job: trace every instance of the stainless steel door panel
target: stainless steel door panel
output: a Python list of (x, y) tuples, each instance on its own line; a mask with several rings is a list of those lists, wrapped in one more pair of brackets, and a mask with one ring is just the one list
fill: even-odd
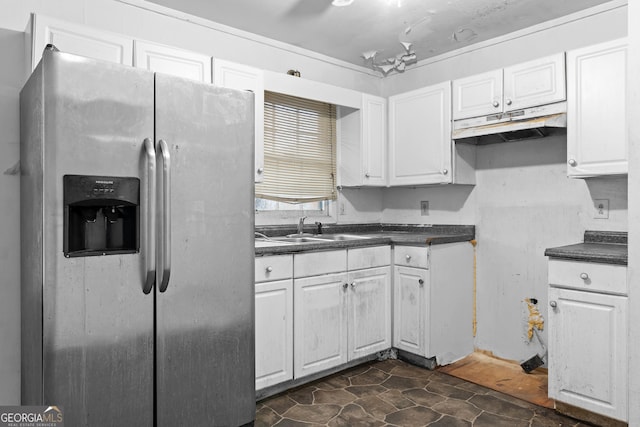
[(157, 398), (158, 426), (194, 425), (203, 426), (234, 426), (253, 421), (255, 413), (254, 379), (253, 214), (253, 98), (251, 93), (238, 92), (162, 75), (156, 73), (156, 138), (167, 141), (171, 157), (171, 273), (166, 291), (160, 294), (156, 287), (157, 309)]
[[(44, 404), (64, 405), (65, 419), (69, 425), (134, 425), (138, 426), (153, 425), (153, 294), (145, 295), (143, 289), (146, 274), (143, 253), (91, 257), (67, 258), (63, 256), (63, 201), (62, 175), (70, 174), (142, 177), (141, 187), (146, 185), (143, 174), (147, 165), (143, 142), (146, 137), (153, 137), (153, 73), (57, 53), (45, 57), (44, 158), (44, 241), (45, 249), (43, 346), (44, 368)], [(140, 241), (145, 239), (145, 227), (141, 227)], [(141, 217), (145, 214), (148, 206), (142, 206)]]

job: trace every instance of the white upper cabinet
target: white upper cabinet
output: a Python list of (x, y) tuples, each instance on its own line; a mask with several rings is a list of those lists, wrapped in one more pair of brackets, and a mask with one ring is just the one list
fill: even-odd
[(264, 78), (262, 70), (244, 65), (218, 59), (213, 59), (213, 81), (215, 85), (240, 90), (248, 90), (254, 92), (255, 119), (255, 159), (254, 178), (255, 182), (262, 182), (264, 174)]
[(453, 81), (453, 116), (454, 120), (497, 114), (505, 112), (563, 101), (566, 99), (565, 78), (565, 63), (564, 52), (554, 55), (519, 64), (513, 66), (476, 75)]
[(211, 57), (206, 55), (154, 43), (135, 40), (135, 47), (134, 66), (140, 68), (162, 73), (190, 79), (206, 83), (211, 83)]
[(389, 152), (390, 186), (414, 185), (448, 183), (452, 183), (451, 96), (450, 81), (389, 97)]
[(495, 70), (490, 72), (484, 73), (453, 81), (452, 85), (453, 97), (453, 120), (464, 118), (477, 117), (497, 113), (502, 111), (503, 86), (502, 81), (503, 75), (501, 70)]
[(503, 94), (504, 112), (509, 111), (549, 104), (566, 100), (565, 58), (563, 53), (554, 55), (505, 68), (503, 79), (504, 85)]
[(626, 40), (622, 39), (567, 52), (568, 105), (567, 144), (568, 177), (584, 177), (606, 175), (626, 174), (628, 170), (628, 151), (626, 113), (626, 83), (627, 57)]
[(387, 186), (387, 99), (363, 93), (361, 109), (357, 109), (339, 106), (338, 120), (339, 150), (339, 180), (341, 186)]
[(40, 15), (33, 14), (31, 20), (30, 27), (27, 34), (31, 36), (31, 71), (35, 68), (38, 63), (47, 44), (52, 44), (62, 52), (70, 53), (90, 58), (128, 65), (132, 65), (133, 57), (133, 39), (128, 37), (103, 31), (96, 30), (86, 26), (66, 22)]
[(386, 99), (380, 97), (364, 94), (363, 98), (361, 122), (362, 163), (363, 169), (363, 185), (368, 186), (383, 186), (387, 184), (387, 103)]

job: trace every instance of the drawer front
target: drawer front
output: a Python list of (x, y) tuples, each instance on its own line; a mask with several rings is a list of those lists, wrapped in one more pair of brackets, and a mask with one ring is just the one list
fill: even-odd
[(429, 261), (428, 256), (429, 252), (429, 248), (425, 246), (420, 247), (410, 246), (395, 246), (394, 251), (394, 265), (399, 266), (405, 266), (428, 269), (429, 267)]
[(623, 265), (619, 265), (573, 261), (559, 260), (550, 259), (548, 265), (548, 278), (551, 286), (565, 287), (588, 291), (625, 295), (628, 294), (627, 279), (627, 268)]
[(347, 260), (348, 270), (350, 271), (354, 270), (378, 267), (387, 266), (391, 264), (391, 249), (389, 245), (381, 246), (360, 248), (348, 249)]
[(260, 282), (292, 278), (293, 272), (293, 255), (275, 255), (271, 256), (255, 257), (255, 281)]
[(301, 253), (294, 255), (294, 278), (312, 276), (346, 271), (347, 258), (347, 254), (346, 250), (339, 250), (335, 251), (328, 251)]

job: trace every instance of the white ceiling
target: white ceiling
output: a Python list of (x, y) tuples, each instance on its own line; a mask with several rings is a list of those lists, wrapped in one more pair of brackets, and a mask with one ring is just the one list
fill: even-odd
[(360, 66), (371, 66), (362, 56), (363, 52), (377, 51), (376, 63), (406, 53), (400, 42), (410, 42), (418, 60), (424, 59), (566, 15), (609, 1), (605, 0), (354, 0), (351, 5), (344, 7), (331, 6), (332, 0), (148, 0), (163, 6), (313, 51)]

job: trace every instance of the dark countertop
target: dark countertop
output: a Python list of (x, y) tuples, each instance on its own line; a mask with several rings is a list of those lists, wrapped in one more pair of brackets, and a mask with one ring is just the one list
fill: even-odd
[(565, 246), (545, 249), (545, 256), (556, 259), (574, 260), (577, 261), (627, 265), (628, 254), (627, 247), (627, 233), (621, 232), (586, 231), (584, 242)]
[(475, 239), (475, 226), (414, 226), (382, 225), (378, 224), (375, 228), (366, 226), (360, 229), (350, 228), (339, 229), (335, 227), (324, 234), (343, 233), (369, 237), (364, 239), (317, 242), (309, 242), (293, 244), (289, 243), (273, 246), (256, 247), (255, 255), (268, 255), (294, 253), (308, 251), (329, 250), (393, 244), (398, 245), (410, 245), (414, 246), (469, 241)]

